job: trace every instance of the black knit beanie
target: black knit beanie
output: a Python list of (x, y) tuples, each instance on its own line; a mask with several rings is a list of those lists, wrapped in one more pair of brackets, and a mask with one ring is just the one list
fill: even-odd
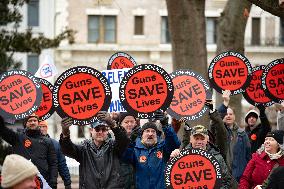
[(157, 131), (155, 132), (158, 133), (158, 130), (156, 124), (153, 122), (149, 122), (145, 123), (142, 127), (141, 131), (142, 131), (141, 133), (145, 132), (143, 131), (145, 130), (149, 128), (151, 128)]
[(127, 112), (121, 112), (119, 115), (119, 125), (121, 125), (121, 122), (126, 118), (124, 117), (131, 116), (136, 120), (136, 117), (132, 114)]
[(271, 137), (275, 139), (279, 144), (283, 145), (283, 143), (284, 131), (280, 130), (275, 130), (270, 132), (265, 136), (267, 137)]

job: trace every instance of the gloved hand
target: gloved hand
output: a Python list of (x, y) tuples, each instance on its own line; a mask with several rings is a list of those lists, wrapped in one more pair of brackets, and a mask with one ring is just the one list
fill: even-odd
[(62, 132), (62, 133), (64, 136), (68, 136), (70, 135), (70, 131), (69, 128), (73, 123), (73, 122), (72, 118), (66, 117), (67, 118), (63, 118), (61, 122)]
[(214, 107), (212, 99), (206, 99), (205, 104), (209, 109), (209, 110), (213, 112), (214, 111)]
[(160, 122), (162, 125), (163, 126), (167, 126), (168, 124), (169, 119), (165, 112), (161, 111), (162, 110), (158, 110), (156, 111), (154, 116), (155, 120), (160, 120)]
[(97, 116), (98, 119), (102, 121), (104, 121), (112, 128), (116, 127), (117, 126), (115, 120), (113, 120), (108, 112), (104, 111), (99, 111), (96, 116)]
[(262, 104), (258, 104), (256, 107), (259, 109), (260, 113), (260, 117), (264, 117), (265, 115), (265, 109), (266, 109), (264, 105)]

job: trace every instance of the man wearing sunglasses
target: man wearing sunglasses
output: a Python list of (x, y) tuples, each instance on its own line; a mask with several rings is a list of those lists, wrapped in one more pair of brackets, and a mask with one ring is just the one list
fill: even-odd
[[(120, 165), (119, 158), (121, 154), (125, 151), (128, 145), (129, 141), (125, 129), (117, 126), (114, 120), (112, 120), (108, 113), (104, 112), (99, 112), (97, 115), (99, 121), (95, 122), (90, 125), (90, 129), (91, 139), (87, 139), (79, 145), (73, 144), (70, 138), (70, 133), (69, 128), (72, 124), (72, 120), (68, 119), (63, 119), (61, 123), (62, 129), (62, 133), (60, 137), (60, 143), (62, 151), (65, 155), (74, 159), (80, 163), (79, 172), (80, 177), (79, 182), (80, 188), (90, 188), (94, 189), (109, 188), (123, 188), (124, 186), (123, 181), (119, 173)], [(110, 138), (108, 134), (110, 129), (114, 133), (115, 139)]]

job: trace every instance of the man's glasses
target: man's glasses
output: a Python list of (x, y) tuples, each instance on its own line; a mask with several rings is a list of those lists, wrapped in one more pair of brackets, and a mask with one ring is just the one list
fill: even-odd
[(100, 132), (100, 131), (104, 132), (108, 131), (108, 128), (104, 127), (97, 127), (95, 128), (94, 128), (96, 132)]

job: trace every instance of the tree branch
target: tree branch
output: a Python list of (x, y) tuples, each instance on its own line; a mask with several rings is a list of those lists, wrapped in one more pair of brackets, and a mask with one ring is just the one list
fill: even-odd
[(278, 0), (246, 0), (254, 4), (264, 10), (276, 16), (279, 16), (280, 18), (284, 18), (284, 9), (281, 5), (280, 7), (280, 1)]

